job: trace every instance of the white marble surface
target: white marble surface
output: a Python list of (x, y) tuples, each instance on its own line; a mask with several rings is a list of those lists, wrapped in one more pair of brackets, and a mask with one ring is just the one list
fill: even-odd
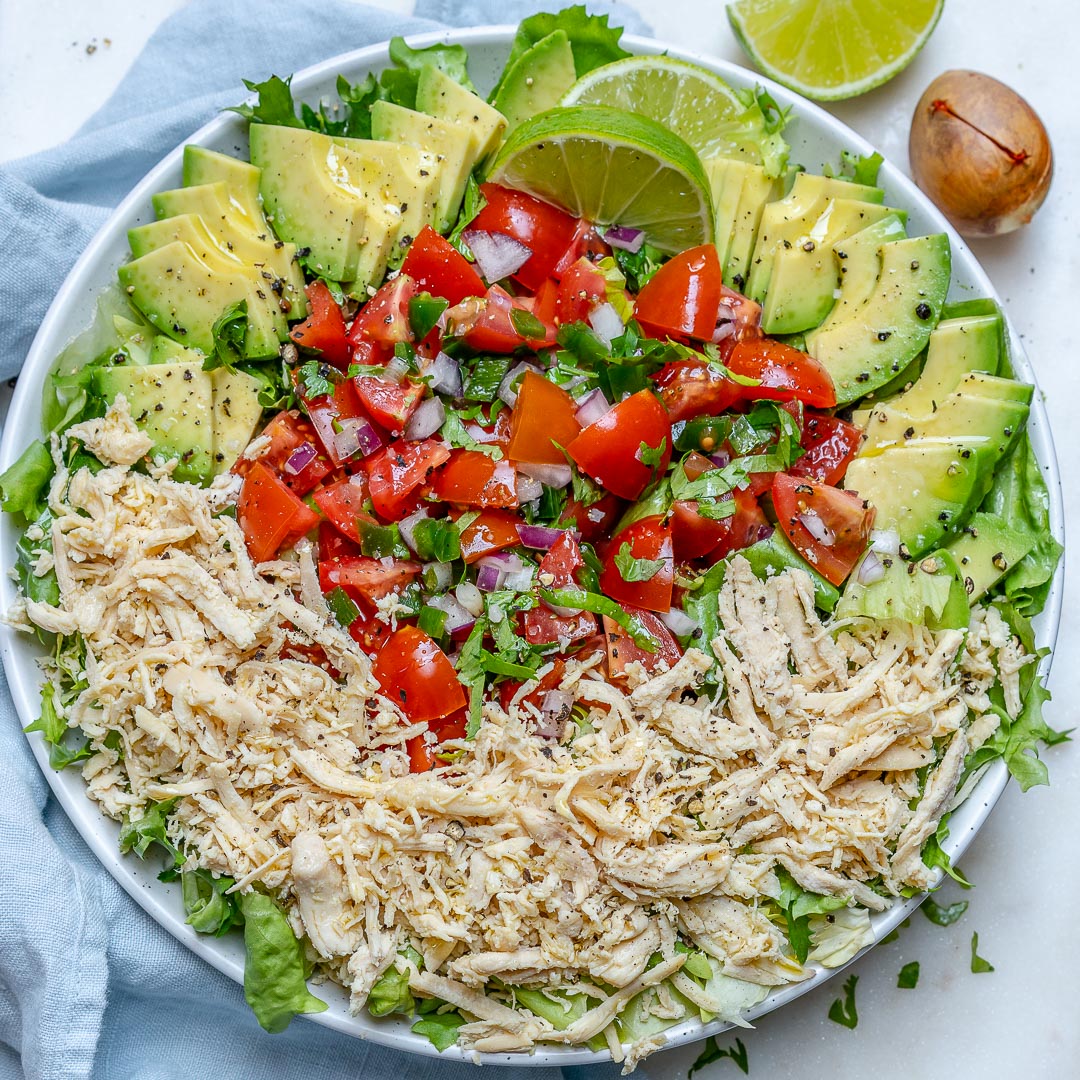
[[(1068, 746), (1049, 752), (1052, 786), (1021, 794), (1012, 784), (962, 863), (975, 885), (967, 914), (951, 929), (936, 928), (918, 913), (897, 941), (874, 950), (857, 965), (860, 1024), (853, 1032), (826, 1020), (829, 1004), (839, 993), (839, 981), (804, 997), (743, 1035), (753, 1077), (924, 1078), (1067, 1078), (1080, 1076), (1080, 937), (1074, 912), (1080, 889), (1080, 750)], [(905, 164), (908, 125), (914, 103), (929, 80), (950, 67), (970, 67), (992, 74), (1024, 94), (1044, 118), (1053, 139), (1057, 166), (1051, 196), (1031, 226), (1012, 236), (974, 245), (1027, 346), (1047, 400), (1065, 478), (1067, 526), (1074, 537), (1080, 532), (1080, 492), (1071, 476), (1080, 448), (1075, 312), (1080, 285), (1080, 188), (1080, 125), (1076, 118), (1075, 64), (1080, 52), (1080, 5), (1074, 0), (950, 0), (938, 28), (915, 64), (890, 84), (833, 110), (896, 162)], [(0, 162), (63, 140), (106, 99), (157, 24), (185, 0), (34, 0), (0, 0)], [(743, 58), (716, 0), (630, 0), (671, 43), (741, 62)], [(1050, 722), (1060, 728), (1074, 726), (1080, 690), (1078, 590), (1074, 576), (1067, 583), (1061, 637), (1051, 682)], [(690, 1048), (652, 1057), (642, 1070), (657, 1080), (682, 1080), (697, 1051)], [(981, 951), (997, 968), (993, 974), (972, 975), (968, 967), (971, 932), (979, 931)], [(921, 961), (921, 981), (914, 992), (895, 988), (900, 965), (912, 960)], [(738, 1076), (731, 1062), (723, 1061), (699, 1075)], [(376, 0), (382, 7), (409, 11), (412, 0)]]

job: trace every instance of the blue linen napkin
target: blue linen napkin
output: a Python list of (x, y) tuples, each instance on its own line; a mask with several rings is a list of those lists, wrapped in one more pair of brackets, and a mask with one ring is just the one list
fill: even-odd
[[(0, 672), (0, 1077), (67, 1080), (89, 1077), (130, 1080), (247, 1080), (359, 1078), (363, 1080), (462, 1080), (476, 1076), (474, 1067), (394, 1052), (337, 1033), (301, 1018), (280, 1036), (262, 1033), (244, 1002), (242, 989), (191, 953), (151, 920), (99, 865), (54, 799), (31, 754)], [(0, 169), (0, 378), (17, 374), (44, 312), (72, 264), (117, 203), (151, 166), (222, 108), (243, 98), (241, 79), (292, 72), (337, 53), (401, 34), (415, 34), (450, 26), (510, 23), (533, 11), (562, 6), (518, 0), (419, 0), (414, 18), (339, 0), (230, 0), (197, 0), (164, 23), (107, 104), (67, 143)], [(528, 1070), (532, 1080), (605, 1080), (619, 1072), (614, 1066)], [(589, 7), (634, 32), (650, 32), (633, 12), (602, 0), (590, 0)]]

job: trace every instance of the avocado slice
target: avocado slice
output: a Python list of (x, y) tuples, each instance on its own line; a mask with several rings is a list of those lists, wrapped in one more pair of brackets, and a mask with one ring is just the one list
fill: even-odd
[(241, 301), (247, 302), (248, 319), (243, 355), (249, 359), (273, 357), (279, 352), (279, 335), (277, 321), (267, 302), (267, 292), (243, 271), (203, 258), (184, 241), (172, 241), (120, 267), (118, 276), (131, 301), (158, 331), (208, 353), (214, 351), (213, 326), (228, 307)]
[(126, 398), (136, 425), (148, 435), (154, 444), (154, 453), (168, 459), (179, 459), (173, 475), (176, 480), (196, 483), (208, 481), (214, 473), (213, 387), (210, 375), (202, 370), (202, 357), (193, 353), (194, 360), (138, 366), (105, 367), (95, 373), (98, 393), (111, 402), (121, 392)]
[(507, 124), (506, 118), (496, 109), (434, 65), (427, 65), (420, 72), (417, 86), (416, 109), (420, 112), (466, 129), (476, 136), (477, 160), (481, 160), (493, 152), (501, 143)]
[(219, 182), (225, 183), (231, 198), (253, 222), (264, 222), (264, 217), (260, 197), (260, 175), (258, 167), (248, 162), (199, 146), (190, 144), (184, 147), (183, 170), (183, 185), (189, 187)]
[(539, 40), (517, 58), (502, 80), (492, 106), (506, 118), (506, 134), (527, 119), (557, 106), (563, 96), (576, 80), (573, 52), (566, 31), (559, 29)]
[(953, 437), (913, 439), (901, 445), (891, 446), (876, 454), (857, 457), (850, 465), (843, 484), (877, 509), (877, 528), (896, 530), (911, 556), (916, 558), (938, 546), (943, 537), (959, 528), (984, 494), (978, 445), (969, 439)]
[(715, 211), (715, 239), (726, 285), (736, 289), (743, 288), (765, 205), (780, 197), (781, 179), (767, 177), (762, 166), (714, 155), (702, 162), (710, 183)]
[(947, 549), (959, 566), (970, 602), (974, 603), (984, 595), (1010, 570), (1014, 567), (1037, 545), (1037, 535), (1028, 528), (1019, 529), (994, 513), (978, 512), (973, 515), (961, 534), (949, 544)]
[[(758, 303), (764, 303), (769, 289), (775, 257), (778, 251), (791, 247), (809, 234), (813, 225), (819, 221), (833, 200), (852, 200), (859, 203), (881, 206), (885, 194), (879, 188), (856, 184), (850, 181), (800, 172), (787, 195), (766, 205), (762, 213), (745, 292)], [(890, 211), (885, 210), (875, 217), (860, 219), (856, 227), (860, 228)]]
[(834, 382), (838, 404), (845, 405), (883, 386), (908, 367), (926, 345), (938, 320), (948, 287), (951, 267), (949, 241), (945, 233), (890, 242), (882, 245), (880, 271), (870, 296), (846, 312), (844, 318), (829, 326), (806, 334), (807, 352), (826, 366)]
[(277, 240), (260, 211), (257, 219), (251, 218), (238, 202), (232, 199), (225, 182), (218, 182), (174, 189), (156, 194), (151, 198), (158, 220), (193, 214), (200, 216), (208, 229), (227, 247), (235, 244), (238, 236), (254, 243), (257, 247), (247, 246), (257, 270), (266, 270), (284, 285), (281, 298), (289, 305), (288, 315), (292, 319), (304, 318), (306, 311), (305, 280), (297, 258), (295, 245)]
[(452, 225), (457, 216), (468, 178), (479, 156), (476, 133), (467, 133), (453, 123), (385, 101), (377, 101), (371, 107), (372, 135), (374, 139), (400, 143), (434, 154), (441, 167), (436, 203), (436, 227), (443, 232)]

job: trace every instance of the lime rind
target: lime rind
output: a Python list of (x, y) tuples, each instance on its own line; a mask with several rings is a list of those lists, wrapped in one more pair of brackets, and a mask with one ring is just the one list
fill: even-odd
[[(944, 0), (938, 0), (920, 29), (914, 32), (905, 16), (908, 11), (889, 11), (875, 0), (843, 0), (838, 4), (832, 0), (810, 0), (785, 6), (789, 8), (785, 22), (790, 23), (786, 36), (796, 37), (803, 42), (803, 53), (810, 38), (810, 26), (815, 18), (835, 19), (839, 5), (851, 13), (855, 7), (864, 7), (869, 17), (866, 21), (860, 19), (848, 37), (862, 31), (857, 50), (865, 54), (873, 51), (879, 62), (872, 70), (857, 78), (833, 85), (809, 83), (770, 57), (774, 51), (762, 48), (748, 22), (748, 16), (758, 15), (761, 8), (777, 8), (776, 0), (739, 0), (727, 6), (728, 19), (741, 46), (756, 67), (775, 81), (804, 96), (818, 101), (835, 101), (857, 96), (884, 84), (908, 66), (919, 53), (938, 23), (944, 6)], [(882, 58), (877, 47), (888, 44), (887, 39), (898, 24), (915, 35), (905, 48), (889, 59)], [(775, 21), (770, 28), (770, 40), (784, 32), (784, 25)], [(867, 25), (875, 19), (891, 24), (889, 28)]]
[(696, 153), (685, 141), (654, 120), (638, 114), (603, 106), (559, 107), (529, 119), (512, 132), (491, 165), (487, 178), (533, 195), (601, 225), (617, 224), (644, 230), (650, 242), (661, 250), (672, 253), (712, 241), (714, 224), (709, 181)]

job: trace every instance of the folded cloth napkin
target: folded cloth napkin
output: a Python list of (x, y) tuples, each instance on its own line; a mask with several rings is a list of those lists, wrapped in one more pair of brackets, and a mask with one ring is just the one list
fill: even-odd
[[(0, 688), (0, 1076), (76, 1080), (85, 1077), (131, 1080), (325, 1078), (464, 1080), (475, 1076), (475, 1067), (395, 1052), (350, 1038), (301, 1018), (279, 1036), (262, 1033), (244, 1002), (242, 989), (183, 947), (149, 918), (99, 865), (54, 800), (29, 750), (4, 681)], [(16, 375), (47, 306), (76, 258), (119, 200), (152, 165), (222, 108), (243, 98), (241, 79), (293, 72), (345, 49), (448, 26), (508, 23), (547, 5), (511, 0), (419, 0), (413, 18), (340, 0), (229, 0), (196, 0), (162, 25), (109, 102), (67, 144), (0, 168), (0, 368), (0, 377)], [(619, 1072), (614, 1066), (529, 1070), (533, 1080), (602, 1080)], [(588, 5), (634, 32), (649, 32), (634, 12), (593, 0)]]

